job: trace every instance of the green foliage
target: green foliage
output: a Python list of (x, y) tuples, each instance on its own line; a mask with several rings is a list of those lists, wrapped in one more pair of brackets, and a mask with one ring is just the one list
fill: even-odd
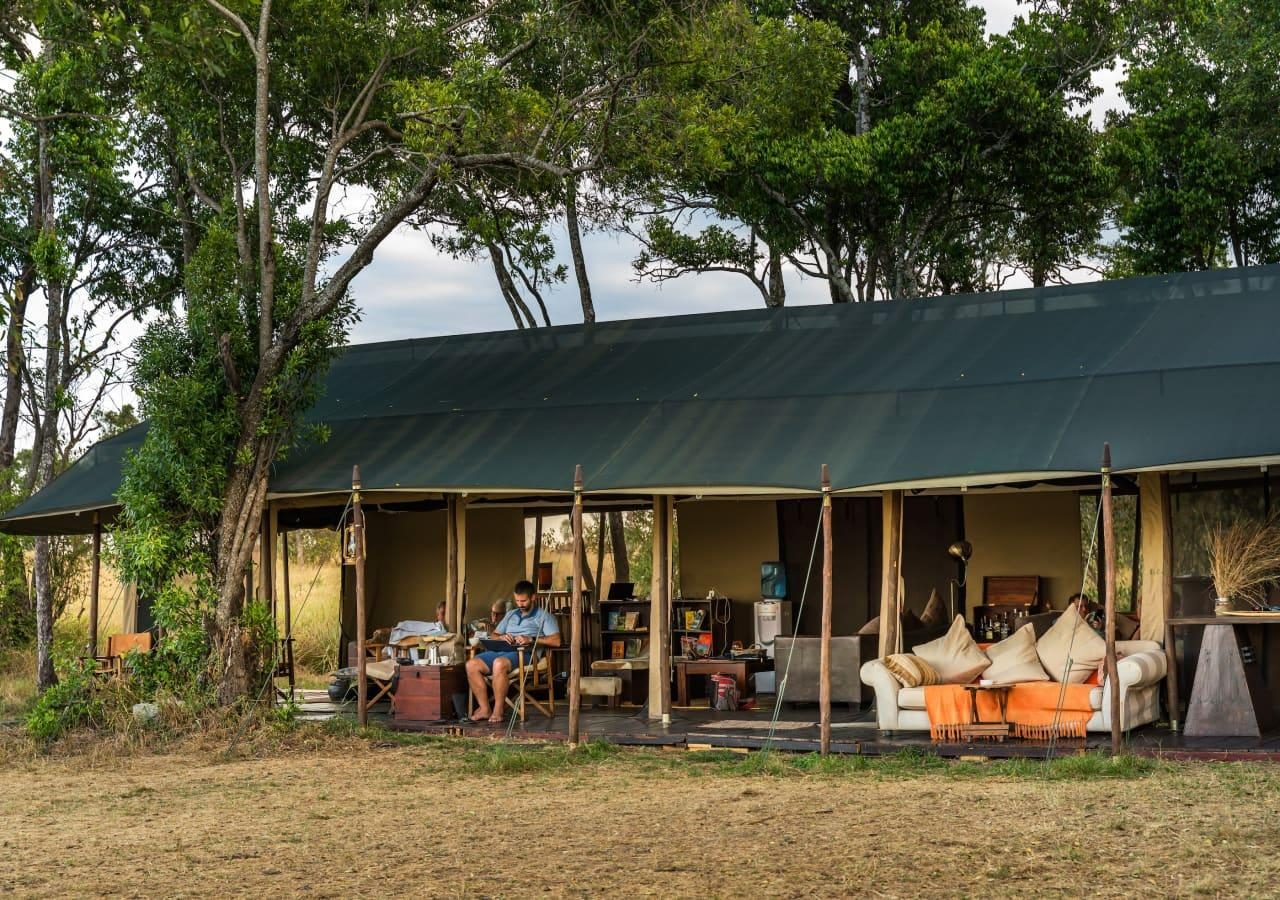
[(92, 662), (70, 664), (65, 668), (59, 681), (41, 694), (25, 718), (25, 725), (30, 735), (41, 743), (50, 743), (72, 729), (97, 724), (101, 721), (104, 706), (96, 693)]
[(1172, 6), (1145, 3), (1132, 42), (1125, 53), (1126, 75), (1120, 89), (1131, 110), (1109, 115), (1107, 157), (1120, 176), (1116, 216), (1122, 233), (1110, 260), (1113, 275), (1157, 274), (1222, 266), (1267, 263), (1280, 259), (1280, 126), (1274, 113), (1280, 106), (1280, 7), (1229, 0), (1185, 0)]
[[(655, 277), (718, 268), (752, 273), (743, 259), (759, 256), (758, 239), (804, 273), (829, 280), (834, 301), (992, 289), (1013, 269), (1022, 269), (1038, 284), (1094, 247), (1110, 182), (1083, 107), (1096, 93), (1088, 75), (1111, 59), (1115, 16), (1106, 5), (1035, 5), (1006, 36), (984, 38), (978, 11), (961, 1), (918, 4), (769, 4), (764, 10), (786, 20), (760, 24), (756, 46), (760, 66), (785, 65), (774, 92), (752, 90), (755, 82), (744, 82), (745, 101), (732, 96), (729, 113), (716, 106), (721, 82), (710, 78), (682, 108), (691, 116), (680, 136), (697, 151), (656, 156), (676, 165), (642, 167), (638, 177), (661, 201), (657, 213), (671, 224), (647, 228), (654, 237), (637, 267)], [(741, 224), (751, 237), (727, 242), (721, 225), (701, 226), (699, 210)], [(701, 233), (679, 237), (673, 228), (681, 215)], [(799, 58), (787, 56), (797, 46), (821, 49)], [(790, 31), (791, 45), (773, 39)]]

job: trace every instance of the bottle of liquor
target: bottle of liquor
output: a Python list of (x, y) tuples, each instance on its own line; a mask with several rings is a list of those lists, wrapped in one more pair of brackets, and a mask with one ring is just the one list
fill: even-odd
[(1002, 640), (1008, 638), (1011, 632), (1011, 628), (1009, 618), (1009, 614), (1005, 613), (1002, 617), (1000, 625), (1000, 637)]
[(986, 626), (984, 634), (986, 642), (990, 642), (994, 640), (995, 636), (992, 618), (989, 615), (986, 619)]

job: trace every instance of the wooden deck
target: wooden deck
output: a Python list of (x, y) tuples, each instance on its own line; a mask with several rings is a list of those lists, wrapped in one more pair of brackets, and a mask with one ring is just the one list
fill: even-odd
[[(776, 725), (772, 725), (773, 708), (727, 713), (701, 708), (675, 709), (669, 727), (648, 721), (644, 708), (583, 710), (579, 721), (583, 741), (600, 740), (619, 745), (703, 749), (758, 750), (766, 747), (795, 752), (817, 752), (819, 739), (816, 707), (787, 707), (779, 713)], [(1040, 741), (1009, 739), (1003, 742), (938, 743), (923, 732), (900, 732), (885, 738), (876, 727), (873, 710), (853, 711), (837, 708), (832, 711), (832, 752), (878, 756), (910, 751), (938, 754), (945, 757), (1034, 758), (1107, 750), (1111, 744), (1108, 733), (1090, 733), (1084, 740)], [(1134, 730), (1125, 741), (1129, 753), (1170, 759), (1235, 760), (1280, 760), (1280, 731), (1257, 738), (1188, 738), (1157, 724)], [(535, 740), (567, 740), (567, 711), (558, 706), (554, 720), (532, 711), (527, 722), (492, 726), (487, 724), (435, 723), (397, 723), (391, 718), (389, 704), (383, 701), (370, 710), (370, 721), (397, 730), (462, 736)], [(355, 715), (355, 703), (333, 704), (322, 691), (299, 691), (301, 718), (313, 720)]]

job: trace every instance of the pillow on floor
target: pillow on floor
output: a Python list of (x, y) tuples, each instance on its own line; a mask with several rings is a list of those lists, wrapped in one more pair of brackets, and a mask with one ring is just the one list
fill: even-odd
[(1081, 617), (1071, 604), (1037, 642), (1036, 649), (1040, 662), (1053, 681), (1075, 683), (1083, 683), (1104, 659), (1106, 643)]
[(924, 610), (919, 617), (923, 627), (930, 627), (940, 625), (946, 621), (947, 609), (942, 602), (936, 589), (933, 589)]
[(1028, 624), (1015, 631), (1010, 637), (987, 647), (985, 651), (992, 663), (982, 674), (982, 678), (998, 683), (1011, 683), (1045, 681), (1051, 680), (1039, 661), (1033, 625)]
[(977, 645), (967, 630), (963, 617), (958, 615), (945, 635), (935, 640), (912, 647), (912, 652), (932, 666), (938, 674), (941, 683), (960, 684), (970, 683), (990, 665), (990, 659)]
[(927, 685), (940, 684), (938, 674), (929, 663), (916, 655), (905, 654), (893, 654), (884, 659), (884, 665), (904, 687), (917, 687)]

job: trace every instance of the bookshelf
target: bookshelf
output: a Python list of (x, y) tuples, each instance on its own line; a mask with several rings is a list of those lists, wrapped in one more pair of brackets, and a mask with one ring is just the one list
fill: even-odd
[(649, 604), (647, 600), (601, 600), (599, 604), (601, 647), (601, 659), (637, 658), (647, 654), (650, 634), (650, 623)]
[(728, 648), (728, 623), (723, 613), (730, 603), (727, 599), (677, 599), (672, 602), (672, 654), (677, 657), (688, 657), (685, 646), (686, 641), (697, 641), (706, 648), (705, 657), (726, 652)]

